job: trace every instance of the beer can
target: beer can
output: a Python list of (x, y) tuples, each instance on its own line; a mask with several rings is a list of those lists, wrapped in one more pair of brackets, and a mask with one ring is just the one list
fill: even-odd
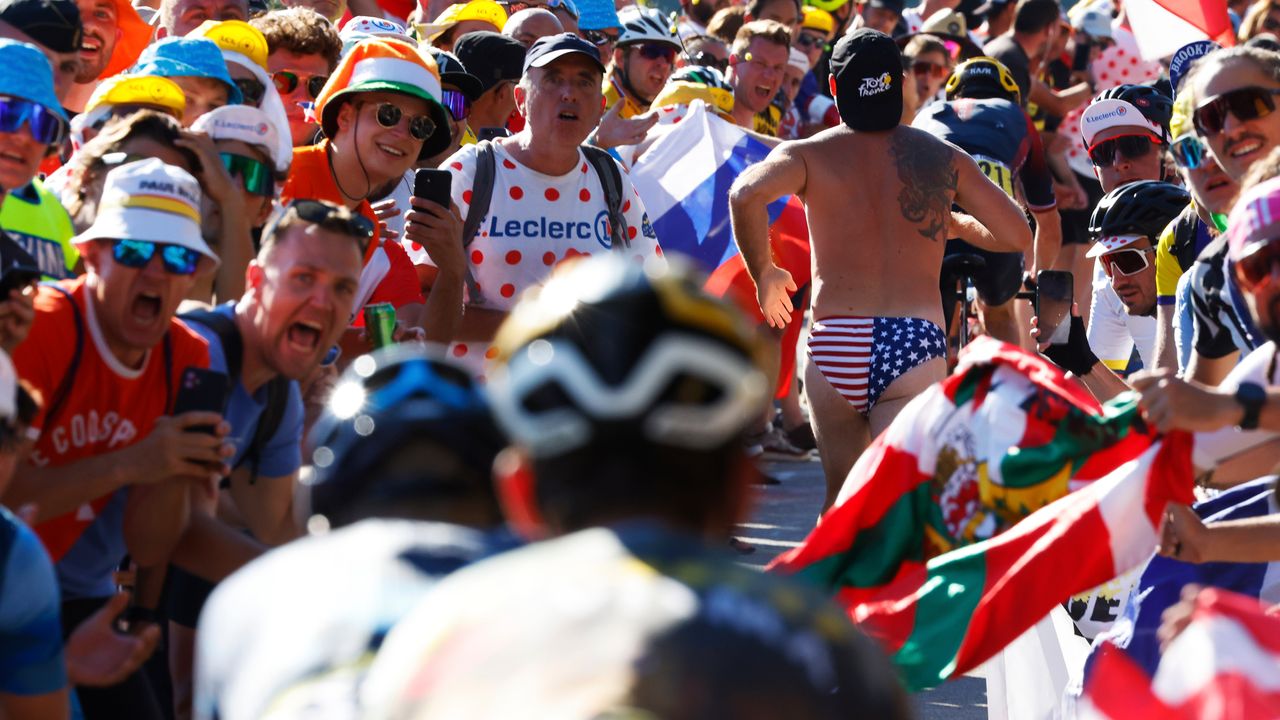
[(394, 334), (396, 327), (396, 317), (394, 305), (384, 302), (366, 305), (363, 309), (363, 315), (366, 333), (373, 350), (388, 346), (394, 343)]

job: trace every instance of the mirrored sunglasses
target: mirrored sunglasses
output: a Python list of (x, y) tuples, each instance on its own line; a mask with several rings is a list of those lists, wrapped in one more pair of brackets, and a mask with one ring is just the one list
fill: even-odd
[(124, 266), (137, 269), (145, 268), (159, 250), (164, 268), (168, 273), (178, 275), (191, 275), (196, 272), (201, 255), (198, 251), (178, 245), (157, 243), (148, 241), (125, 239), (120, 239), (113, 242), (113, 257), (116, 262)]

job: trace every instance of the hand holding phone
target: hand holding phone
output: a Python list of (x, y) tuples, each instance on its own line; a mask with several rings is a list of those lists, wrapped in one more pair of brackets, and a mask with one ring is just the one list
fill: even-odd
[(1060, 345), (1068, 342), (1070, 327), (1070, 317), (1073, 298), (1073, 277), (1071, 272), (1047, 270), (1038, 272), (1035, 302), (1035, 310), (1039, 332), (1039, 342), (1054, 345)]
[[(198, 411), (213, 412), (221, 414), (225, 411), (230, 391), (230, 379), (225, 373), (197, 367), (188, 367), (183, 372), (175, 401), (173, 414), (177, 416), (187, 412)], [(200, 425), (188, 428), (187, 432), (200, 432), (215, 435), (215, 426)]]
[(425, 168), (416, 170), (414, 185), (414, 196), (434, 203), (445, 208), (450, 208), (452, 200), (451, 193), (452, 173), (447, 170)]
[(7, 269), (0, 278), (0, 302), (8, 299), (11, 292), (16, 289), (20, 290), (39, 281), (43, 275), (38, 268), (20, 265), (16, 265)]

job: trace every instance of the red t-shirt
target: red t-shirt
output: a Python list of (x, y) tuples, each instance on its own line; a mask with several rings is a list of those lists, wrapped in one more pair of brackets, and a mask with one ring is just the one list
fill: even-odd
[[(359, 309), (368, 304), (387, 302), (398, 308), (406, 305), (425, 302), (413, 264), (400, 244), (380, 239), (370, 245), (365, 255), (356, 309), (357, 325), (360, 317)], [(327, 139), (317, 145), (295, 148), (291, 167), (281, 193), (282, 203), (298, 198), (322, 200), (345, 206), (346, 201), (333, 176), (327, 157)], [(362, 200), (354, 209), (378, 226), (378, 220), (368, 200)]]
[[(209, 367), (208, 345), (203, 338), (177, 319), (171, 320), (168, 335), (171, 348), (170, 378), (166, 379), (163, 343), (148, 352), (140, 369), (125, 368), (106, 346), (92, 306), (87, 301), (86, 276), (59, 284), (71, 293), (80, 312), (81, 326), (77, 331), (74, 313), (65, 295), (50, 287), (40, 287), (35, 300), (36, 317), (29, 335), (12, 356), (19, 376), (41, 394), (44, 406), (34, 424), (40, 433), (30, 459), (38, 467), (66, 465), (93, 456), (115, 452), (146, 438), (158, 417), (170, 413), (170, 395), (176, 395), (182, 372), (188, 367)], [(74, 511), (39, 524), (35, 529), (55, 562), (66, 553), (112, 497), (107, 494)], [(55, 399), (73, 359), (77, 335), (82, 338), (82, 355), (69, 390), (51, 426), (46, 426), (45, 412)]]

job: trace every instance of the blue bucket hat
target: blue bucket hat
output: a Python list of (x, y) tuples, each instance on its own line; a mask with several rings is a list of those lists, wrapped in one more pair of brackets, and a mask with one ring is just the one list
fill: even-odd
[(612, 28), (621, 28), (621, 24), (616, 11), (614, 2), (610, 0), (575, 0), (576, 5), (580, 12), (579, 27), (584, 30), (600, 30)]
[(135, 65), (128, 70), (128, 74), (167, 77), (205, 77), (223, 82), (229, 89), (229, 104), (243, 104), (243, 96), (229, 74), (222, 51), (213, 41), (202, 38), (166, 37), (148, 46), (139, 57)]
[(33, 45), (8, 39), (0, 39), (0, 94), (24, 99), (42, 106), (62, 119), (64, 123), (70, 123), (54, 91), (54, 82), (51, 67), (43, 51)]

